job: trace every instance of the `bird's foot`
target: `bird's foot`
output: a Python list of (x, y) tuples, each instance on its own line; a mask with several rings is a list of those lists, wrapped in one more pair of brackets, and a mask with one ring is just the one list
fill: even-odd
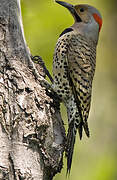
[(51, 83), (53, 83), (53, 79), (51, 75), (46, 67), (44, 62), (40, 56), (31, 56), (32, 61), (37, 64), (38, 64), (42, 67), (43, 67), (45, 73), (48, 77), (50, 79)]
[[(48, 95), (52, 98), (54, 97), (55, 102), (59, 102), (60, 103), (62, 101), (60, 97), (58, 95), (54, 90), (51, 84), (49, 84), (49, 83), (46, 79), (42, 79), (41, 81), (40, 79), (40, 84), (47, 89), (46, 90), (46, 91)], [(46, 67), (44, 62), (40, 56), (32, 56), (31, 54), (31, 58), (34, 63), (38, 64), (44, 69), (44, 73), (47, 75), (53, 85), (53, 83), (54, 81), (47, 68)]]

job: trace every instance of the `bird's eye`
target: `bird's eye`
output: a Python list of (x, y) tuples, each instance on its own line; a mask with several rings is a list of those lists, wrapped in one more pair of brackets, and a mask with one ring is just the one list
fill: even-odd
[(84, 12), (84, 8), (80, 8), (80, 12)]

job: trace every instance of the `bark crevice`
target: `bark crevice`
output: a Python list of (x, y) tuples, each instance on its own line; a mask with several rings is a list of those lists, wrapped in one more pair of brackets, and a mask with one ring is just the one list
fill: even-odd
[(20, 1), (16, 0), (11, 0), (9, 3), (9, 0), (1, 0), (0, 5), (0, 179), (19, 180), (35, 179), (36, 180), (47, 180), (52, 179), (55, 174), (61, 170), (62, 166), (62, 161), (64, 149), (65, 139), (65, 131), (61, 117), (59, 107), (59, 103), (54, 96), (54, 92), (51, 92), (51, 86), (45, 79), (45, 75), (43, 69), (40, 65), (34, 65), (30, 57), (30, 53), (27, 47), (25, 42), (20, 13), (20, 7), (19, 5)]

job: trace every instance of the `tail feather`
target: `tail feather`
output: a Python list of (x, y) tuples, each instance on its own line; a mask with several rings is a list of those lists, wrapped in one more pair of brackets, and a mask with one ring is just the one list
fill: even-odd
[(67, 174), (70, 174), (71, 166), (72, 162), (72, 158), (73, 154), (75, 141), (76, 135), (76, 130), (75, 125), (73, 120), (70, 124), (68, 129), (67, 140), (66, 154), (67, 160)]
[(81, 141), (82, 138), (83, 126), (83, 125), (82, 121), (78, 126), (79, 137)]
[(89, 136), (90, 138), (90, 133), (87, 121), (83, 123), (83, 127), (85, 132), (88, 138)]

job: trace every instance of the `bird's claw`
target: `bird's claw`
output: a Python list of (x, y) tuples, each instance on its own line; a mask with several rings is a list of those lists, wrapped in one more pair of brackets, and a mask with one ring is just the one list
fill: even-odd
[(36, 55), (37, 56), (32, 56), (31, 54), (31, 58), (34, 63), (38, 64), (43, 67), (44, 70), (46, 75), (47, 75), (51, 82), (53, 83), (53, 79), (51, 75), (46, 67), (44, 62), (41, 57)]

